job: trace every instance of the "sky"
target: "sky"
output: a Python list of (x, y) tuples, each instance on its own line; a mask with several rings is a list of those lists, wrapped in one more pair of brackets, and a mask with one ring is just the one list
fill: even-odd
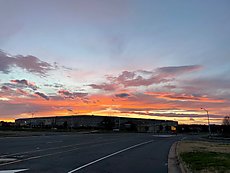
[(206, 1), (194, 0), (187, 1), (183, 0), (174, 1), (170, 0), (62, 0), (0, 0), (0, 120), (13, 121), (17, 118), (51, 116), (78, 115), (99, 115), (146, 118), (169, 120), (174, 120), (180, 123), (197, 124), (207, 124), (207, 114), (201, 107), (209, 111), (211, 124), (221, 124), (223, 117), (230, 114), (230, 0), (210, 0)]

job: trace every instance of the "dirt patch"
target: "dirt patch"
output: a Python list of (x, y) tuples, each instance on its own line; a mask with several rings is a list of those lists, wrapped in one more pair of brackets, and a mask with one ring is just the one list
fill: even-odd
[(180, 153), (187, 152), (204, 151), (216, 152), (223, 153), (230, 153), (230, 144), (226, 144), (213, 142), (199, 141), (182, 141), (178, 143), (178, 152)]

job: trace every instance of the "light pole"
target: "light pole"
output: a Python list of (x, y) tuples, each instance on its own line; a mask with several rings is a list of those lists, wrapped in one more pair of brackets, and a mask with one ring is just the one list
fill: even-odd
[(203, 109), (205, 111), (206, 111), (208, 119), (208, 126), (209, 134), (209, 138), (211, 135), (211, 131), (209, 117), (208, 110), (204, 108), (200, 108)]
[[(73, 114), (71, 116), (71, 120), (70, 131), (72, 131), (73, 125)], [(68, 111), (72, 113), (73, 113), (73, 111), (72, 109), (67, 109), (67, 111)]]

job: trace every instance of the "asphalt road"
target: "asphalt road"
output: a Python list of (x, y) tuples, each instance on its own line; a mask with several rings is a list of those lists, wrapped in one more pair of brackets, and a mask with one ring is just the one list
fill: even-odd
[[(180, 139), (180, 136), (171, 136), (173, 137), (166, 136), (162, 137), (151, 134), (131, 133), (130, 134), (126, 133), (108, 133), (104, 134), (77, 134), (65, 135), (43, 136), (19, 137), (0, 138), (0, 173), (9, 173), (3, 170), (16, 170), (25, 169), (24, 173), (31, 172), (35, 173), (40, 172), (71, 173), (75, 172), (100, 173), (146, 173), (151, 172), (162, 173), (167, 172), (167, 167), (168, 153), (172, 143)], [(13, 159), (4, 163), (3, 162), (7, 159)]]

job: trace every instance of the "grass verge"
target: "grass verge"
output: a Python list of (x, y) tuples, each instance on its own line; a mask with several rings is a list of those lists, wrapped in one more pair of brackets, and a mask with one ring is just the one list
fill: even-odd
[(222, 173), (229, 172), (230, 170), (230, 154), (226, 153), (207, 152), (185, 152), (187, 153), (182, 153), (180, 156), (182, 159), (188, 166), (194, 172), (215, 172)]
[(190, 172), (197, 173), (230, 173), (230, 145), (228, 144), (224, 144), (212, 142), (194, 141), (181, 141), (178, 146), (177, 151), (180, 158), (183, 162)]

